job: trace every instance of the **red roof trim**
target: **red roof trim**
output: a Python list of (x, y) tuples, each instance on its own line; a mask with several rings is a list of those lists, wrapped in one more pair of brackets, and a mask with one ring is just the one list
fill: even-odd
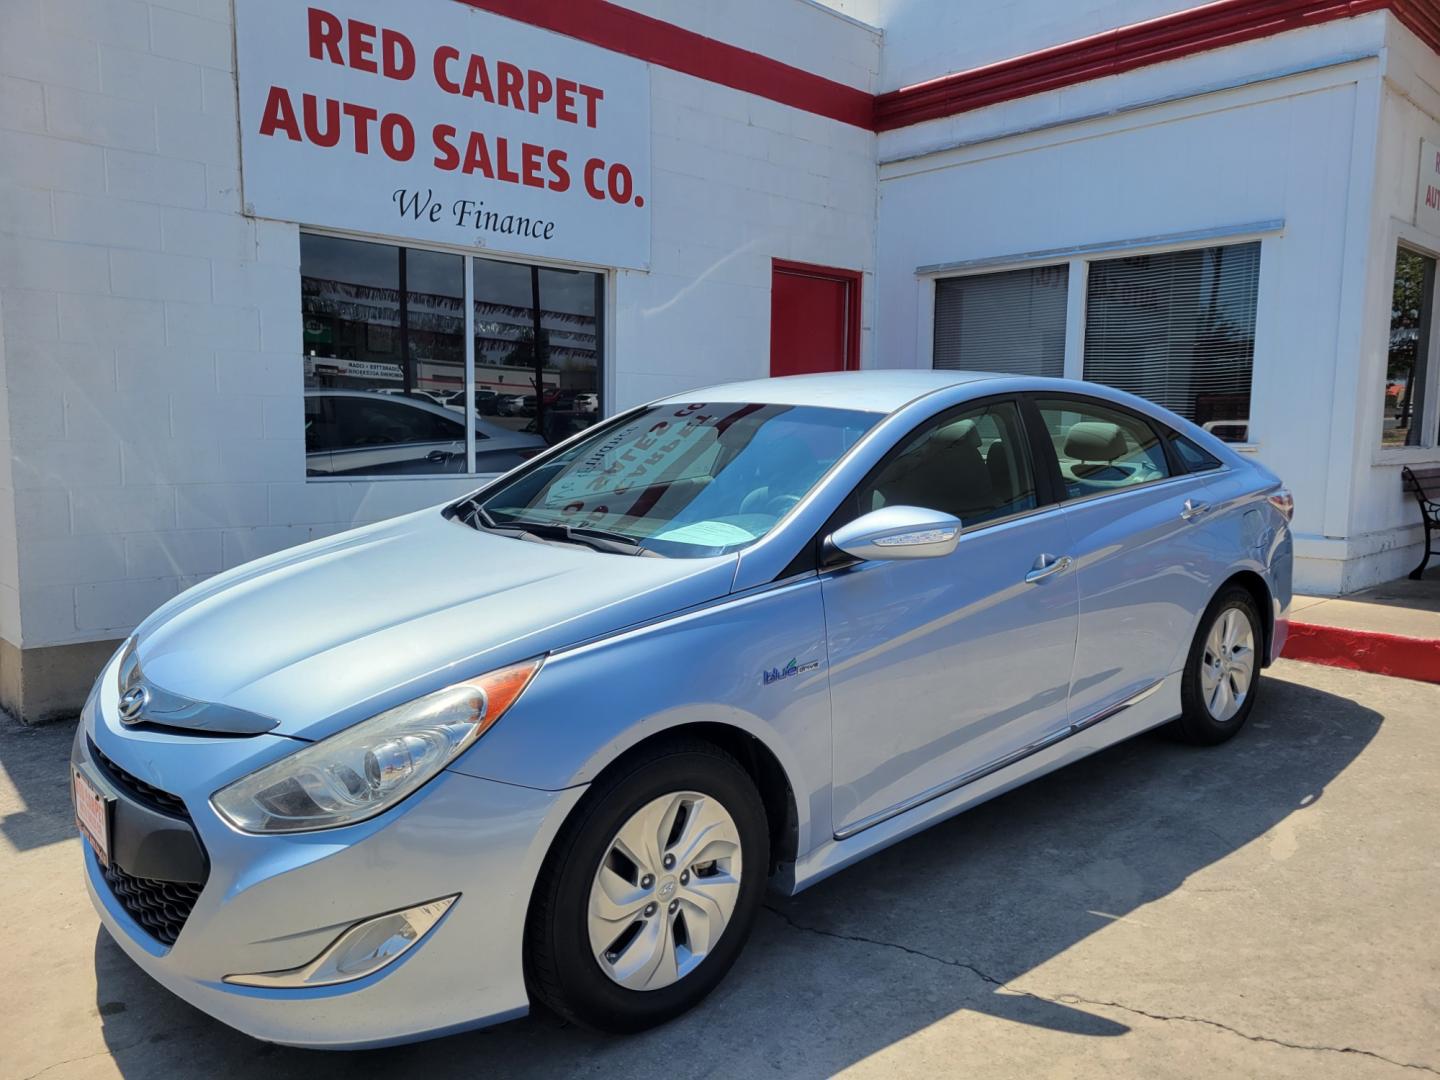
[(868, 130), (871, 126), (874, 98), (867, 92), (602, 0), (458, 0), (458, 2), (594, 44), (603, 48)]
[(590, 43), (629, 56), (861, 128), (886, 131), (1293, 30), (1387, 9), (1432, 49), (1440, 53), (1440, 0), (1221, 0), (875, 96), (864, 91), (603, 0), (458, 0), (458, 2)]
[(1034, 94), (1292, 30), (1387, 9), (1431, 47), (1440, 52), (1440, 4), (1435, 0), (1219, 0), (1211, 3), (893, 91), (876, 97), (875, 129), (883, 131), (969, 111)]

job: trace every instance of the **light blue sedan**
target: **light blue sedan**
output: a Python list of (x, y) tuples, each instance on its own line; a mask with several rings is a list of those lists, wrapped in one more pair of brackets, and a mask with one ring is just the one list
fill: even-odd
[(72, 781), (89, 888), (105, 928), (143, 969), (187, 1001), (260, 1039), (347, 1048), (403, 1041), (517, 1017), (537, 1001), (590, 1027), (629, 1032), (691, 1008), (725, 976), (751, 931), (766, 887), (792, 894), (901, 839), (1028, 780), (1160, 724), (1194, 744), (1218, 744), (1239, 732), (1255, 703), (1259, 674), (1284, 644), (1292, 584), (1291, 497), (1276, 477), (1196, 426), (1137, 398), (1087, 383), (957, 372), (901, 371), (806, 376), (725, 385), (633, 409), (582, 433), (464, 499), (273, 555), (205, 581), (150, 616), (100, 674), (75, 737)]

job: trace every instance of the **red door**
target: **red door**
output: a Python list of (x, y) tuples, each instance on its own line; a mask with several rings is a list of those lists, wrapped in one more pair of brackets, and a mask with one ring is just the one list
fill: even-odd
[(771, 376), (858, 369), (860, 272), (774, 260), (772, 269)]

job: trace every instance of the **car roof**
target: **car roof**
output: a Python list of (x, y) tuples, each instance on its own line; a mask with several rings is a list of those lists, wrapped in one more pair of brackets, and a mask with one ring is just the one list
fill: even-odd
[(720, 384), (661, 399), (661, 403), (689, 403), (698, 399), (784, 405), (806, 405), (874, 412), (889, 413), (917, 398), (954, 386), (991, 380), (1014, 379), (1013, 375), (992, 372), (916, 369), (868, 370), (786, 376)]
[(368, 391), (361, 389), (351, 389), (309, 388), (304, 391), (305, 395), (311, 397), (338, 397), (371, 399), (381, 397), (390, 402), (395, 402), (453, 420), (457, 414), (453, 409), (439, 404), (427, 397), (423, 399), (408, 396), (404, 393), (394, 394), (382, 394), (377, 391)]

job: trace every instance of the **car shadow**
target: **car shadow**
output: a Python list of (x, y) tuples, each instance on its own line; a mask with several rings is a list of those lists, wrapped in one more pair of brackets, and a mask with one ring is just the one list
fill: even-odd
[(1159, 897), (1323, 798), (1326, 786), (1364, 750), (1383, 723), (1381, 715), (1348, 699), (1271, 678), (1245, 733), (1225, 746), (1200, 751), (1150, 734), (1116, 746), (948, 821), (879, 854), (793, 898), (770, 897), (749, 946), (726, 981), (699, 1009), (659, 1029), (621, 1039), (567, 1026), (544, 1012), (498, 1027), (409, 1046), (345, 1054), (293, 1050), (255, 1042), (190, 1008), (145, 977), (101, 931), (96, 943), (97, 1004), (115, 1063), (126, 1077), (348, 1077), (356, 1073), (460, 1077), (481, 1069), (506, 1075), (746, 1075), (777, 1071), (794, 1076), (827, 1076), (958, 1012), (968, 1011), (1088, 1038), (1121, 1038), (1129, 1027), (1088, 1010), (1015, 991), (1006, 985)]

